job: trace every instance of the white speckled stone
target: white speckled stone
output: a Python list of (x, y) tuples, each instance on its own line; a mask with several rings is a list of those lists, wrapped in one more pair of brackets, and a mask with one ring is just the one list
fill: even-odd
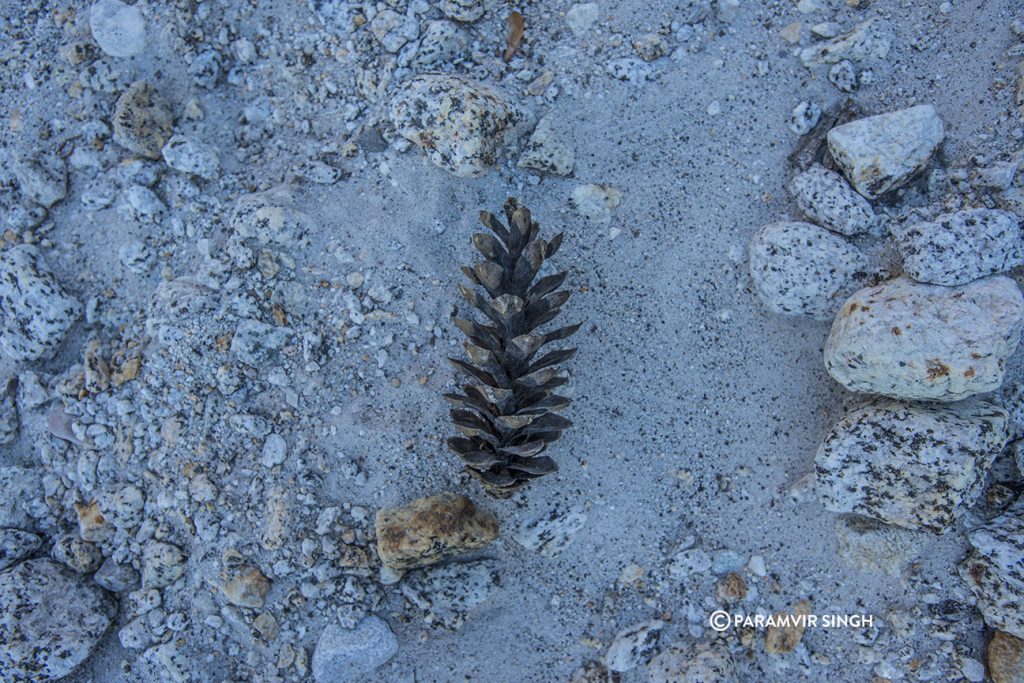
[(67, 332), (81, 313), (81, 305), (77, 300), (66, 294), (54, 277), (38, 248), (27, 244), (18, 244), (0, 253), (0, 308), (3, 312), (0, 322), (0, 344), (11, 358), (18, 360), (34, 360), (51, 356), (63, 340)]
[(824, 350), (825, 366), (834, 379), (850, 390), (914, 400), (956, 401), (975, 394), (996, 390), (1002, 385), (1007, 361), (1018, 346), (1024, 312), (1024, 298), (1014, 280), (998, 275), (974, 281), (961, 287), (945, 287), (916, 283), (904, 277), (858, 291), (847, 300), (835, 320)]
[(812, 221), (832, 231), (849, 236), (859, 235), (870, 230), (876, 219), (875, 212), (865, 198), (855, 192), (842, 176), (816, 164), (807, 170), (795, 176), (790, 183), (789, 189), (800, 210)]
[(161, 588), (177, 581), (185, 572), (187, 558), (178, 547), (172, 544), (158, 541), (149, 541), (143, 549), (141, 579), (144, 588)]
[(800, 53), (801, 61), (807, 66), (819, 64), (832, 64), (845, 60), (857, 62), (866, 62), (884, 59), (888, 54), (891, 44), (891, 40), (881, 19), (870, 19), (859, 24), (851, 30), (832, 39), (819, 42), (803, 49)]
[(428, 624), (441, 626), (450, 630), (457, 630), (462, 626), (471, 610), (486, 601), (500, 583), (497, 565), (492, 559), (472, 562), (447, 564), (408, 573), (399, 585), (402, 593), (411, 603), (423, 611), (425, 620)]
[(129, 57), (142, 53), (146, 46), (146, 27), (145, 20), (138, 5), (129, 5), (119, 0), (99, 0), (91, 6), (89, 16), (90, 29), (96, 42), (105, 53), (114, 57)]
[(345, 683), (362, 680), (364, 676), (388, 661), (398, 651), (398, 640), (386, 622), (378, 617), (373, 615), (363, 618), (354, 629), (347, 629), (335, 624), (329, 624), (321, 634), (312, 658), (313, 677), (317, 683)]
[(182, 135), (173, 135), (162, 148), (162, 155), (165, 161), (171, 168), (186, 173), (196, 175), (207, 180), (213, 180), (218, 177), (220, 168), (217, 150), (212, 146), (191, 137)]
[(734, 660), (726, 647), (720, 643), (697, 643), (681, 647), (675, 646), (668, 648), (652, 659), (648, 667), (648, 671), (651, 683), (734, 683), (736, 679)]
[(974, 549), (959, 568), (961, 576), (978, 599), (978, 606), (988, 626), (1003, 631), (1019, 638), (1024, 638), (1024, 545), (1024, 497), (1021, 497), (1003, 514), (971, 531), (967, 536)]
[(633, 625), (624, 629), (617, 634), (604, 656), (604, 664), (611, 672), (624, 672), (629, 671), (648, 661), (655, 651), (664, 625), (662, 620), (651, 620)]
[(818, 450), (815, 461), (818, 495), (825, 507), (836, 512), (857, 514), (906, 528), (943, 532), (951, 525), (976, 501), (984, 486), (986, 473), (1007, 440), (1007, 415), (1002, 409), (984, 402), (973, 400), (950, 404), (918, 404), (881, 399), (848, 415), (829, 431)]

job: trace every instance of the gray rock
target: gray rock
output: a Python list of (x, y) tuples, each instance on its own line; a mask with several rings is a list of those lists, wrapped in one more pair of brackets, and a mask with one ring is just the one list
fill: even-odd
[(940, 215), (933, 220), (906, 226), (893, 230), (896, 246), (902, 258), (905, 274), (920, 282), (950, 286), (961, 285), (989, 275), (1009, 270), (1024, 263), (1021, 227), (1015, 214), (1005, 211), (981, 208)]
[(276, 356), (290, 338), (292, 333), (290, 328), (273, 326), (254, 319), (246, 318), (239, 322), (231, 341), (230, 349), (232, 354), (240, 361), (254, 367), (260, 367)]
[(858, 235), (869, 231), (875, 223), (876, 215), (868, 201), (853, 190), (842, 176), (815, 164), (805, 171), (795, 176), (790, 183), (789, 189), (800, 210), (810, 219), (821, 226), (838, 233), (849, 236)]
[(956, 401), (975, 394), (996, 390), (1001, 386), (1007, 361), (1018, 346), (1024, 312), (1024, 299), (1014, 280), (997, 274), (959, 287), (946, 287), (916, 283), (904, 276), (858, 291), (847, 300), (834, 322), (824, 350), (825, 366), (834, 379), (850, 390), (912, 400)]
[(462, 22), (474, 22), (484, 15), (485, 8), (482, 0), (440, 0), (439, 7), (446, 17)]
[(856, 246), (837, 235), (812, 224), (800, 222), (780, 222), (763, 226), (754, 236), (749, 247), (749, 264), (756, 291), (769, 309), (778, 313), (808, 316), (820, 320), (829, 319), (838, 311), (844, 298), (864, 284), (869, 274), (870, 264), (867, 256)]
[(654, 72), (651, 66), (639, 58), (631, 57), (623, 57), (610, 60), (606, 66), (606, 71), (609, 75), (618, 80), (634, 83), (642, 83), (649, 80), (654, 76)]
[(0, 489), (3, 493), (0, 497), (0, 527), (34, 528), (34, 520), (30, 513), (32, 502), (42, 498), (43, 490), (39, 470), (32, 468), (16, 466), (0, 467)]
[(132, 152), (151, 159), (160, 159), (164, 144), (171, 136), (173, 129), (173, 117), (170, 110), (170, 106), (151, 84), (143, 81), (135, 81), (116, 101), (112, 119), (113, 137), (115, 142)]
[(711, 0), (679, 0), (673, 4), (672, 8), (673, 12), (673, 19), (681, 24), (696, 24), (705, 20), (711, 13)]
[(575, 3), (565, 14), (566, 22), (574, 36), (581, 37), (585, 35), (599, 18), (600, 14), (600, 10), (599, 5), (595, 2)]
[(802, 101), (792, 110), (789, 122), (789, 128), (798, 135), (804, 135), (810, 132), (817, 124), (821, 116), (821, 108), (816, 104), (806, 101)]
[(423, 67), (450, 62), (467, 48), (467, 39), (455, 23), (443, 20), (436, 20), (428, 23), (421, 39), (419, 48), (411, 63), (415, 67)]
[(487, 86), (459, 77), (436, 74), (413, 77), (401, 85), (389, 105), (389, 116), (399, 135), (420, 146), (434, 164), (460, 177), (483, 176), (495, 163), (504, 145), (518, 139), (530, 122), (530, 115), (521, 110), (503, 95)]
[(103, 557), (99, 548), (96, 544), (83, 540), (75, 533), (67, 533), (60, 536), (55, 540), (50, 553), (53, 559), (81, 574), (91, 574), (98, 570), (102, 563)]
[(560, 141), (551, 124), (550, 117), (545, 116), (538, 123), (530, 137), (518, 162), (518, 167), (545, 173), (565, 176), (571, 174), (574, 163), (574, 155), (572, 149)]
[(118, 208), (119, 212), (126, 220), (143, 223), (159, 223), (167, 216), (167, 208), (156, 193), (144, 185), (134, 184), (125, 189), (124, 201)]
[(919, 557), (928, 540), (927, 534), (883, 523), (871, 518), (857, 515), (842, 515), (838, 518), (836, 529), (839, 556), (847, 566), (864, 573), (883, 573), (896, 577), (900, 576), (904, 568)]
[(27, 244), (19, 244), (0, 253), (0, 310), (4, 311), (0, 328), (0, 344), (11, 358), (18, 360), (34, 360), (52, 356), (83, 309), (78, 301), (65, 293), (51, 272), (38, 248)]
[(515, 535), (515, 540), (524, 547), (548, 558), (557, 556), (570, 544), (574, 535), (582, 529), (587, 519), (587, 515), (583, 507), (569, 508), (557, 503), (547, 514), (523, 525)]
[(157, 541), (148, 541), (143, 549), (141, 579), (143, 588), (161, 588), (177, 581), (185, 572), (187, 559), (182, 550), (173, 544)]
[(13, 161), (11, 168), (20, 186), (22, 193), (27, 199), (46, 207), (51, 207), (65, 197), (67, 192), (67, 170), (65, 162), (60, 158), (55, 156), (45, 155), (38, 158), (18, 158)]
[(1005, 513), (971, 531), (967, 536), (974, 549), (959, 567), (959, 573), (977, 598), (979, 608), (987, 625), (1020, 638), (1024, 638), (1024, 564), (1021, 560), (1024, 555), (1024, 497), (1017, 500)]
[(412, 571), (404, 577), (399, 586), (403, 596), (424, 613), (424, 619), (428, 624), (456, 630), (461, 627), (472, 609), (486, 601), (500, 583), (496, 562), (488, 559), (472, 562), (442, 565), (419, 571)]
[(385, 50), (393, 53), (397, 52), (409, 41), (415, 39), (418, 33), (418, 27), (414, 18), (404, 16), (390, 9), (385, 9), (376, 13), (369, 25), (369, 30)]
[(26, 561), (0, 574), (0, 678), (16, 681), (44, 681), (60, 679), (70, 674), (88, 657), (110, 625), (117, 607), (103, 590), (50, 560), (36, 559)]
[(11, 528), (1, 528), (0, 533), (0, 572), (7, 569), (39, 549), (43, 540), (35, 534), (19, 529)]
[(220, 54), (215, 49), (210, 49), (201, 53), (197, 56), (189, 67), (189, 72), (193, 81), (198, 87), (209, 90), (214, 88), (218, 83), (222, 71)]
[(915, 404), (882, 399), (849, 414), (829, 431), (818, 450), (815, 461), (817, 492), (825, 508), (836, 512), (853, 513), (909, 529), (922, 529), (940, 533), (949, 528), (979, 497), (985, 484), (986, 473), (1007, 440), (1007, 415), (1002, 409), (987, 403), (973, 400), (950, 404)]
[(263, 192), (244, 195), (237, 200), (229, 220), (229, 224), (236, 234), (243, 238), (254, 238), (261, 244), (274, 243), (284, 245), (292, 245), (304, 241), (308, 235), (317, 230), (316, 222), (307, 214), (295, 208), (295, 201), (291, 189), (286, 186), (280, 186)]
[(838, 89), (842, 92), (847, 93), (854, 93), (858, 88), (858, 79), (856, 69), (851, 61), (845, 59), (836, 63), (829, 69), (828, 76), (829, 81)]
[(386, 622), (377, 616), (372, 615), (363, 618), (354, 629), (347, 629), (335, 624), (330, 624), (325, 628), (318, 641), (312, 657), (312, 672), (316, 683), (345, 683), (358, 680), (381, 666), (394, 656), (398, 649), (398, 640)]
[(220, 169), (217, 150), (213, 147), (191, 137), (180, 135), (173, 135), (162, 148), (162, 154), (165, 161), (171, 168), (186, 173), (192, 174), (208, 180), (214, 180), (218, 177)]
[(844, 60), (848, 60), (859, 63), (882, 60), (887, 56), (891, 45), (891, 40), (881, 20), (875, 18), (863, 22), (848, 32), (829, 40), (822, 41), (803, 49), (800, 53), (801, 60), (807, 67), (819, 64), (834, 64)]
[(128, 5), (118, 0), (99, 0), (90, 7), (89, 20), (90, 28), (94, 39), (103, 51), (110, 56), (123, 58), (137, 55), (143, 52), (146, 46), (146, 29), (145, 20), (138, 5)]
[(94, 581), (103, 588), (116, 593), (124, 592), (136, 589), (140, 586), (140, 575), (130, 564), (116, 562), (111, 558), (106, 558), (93, 577)]
[(19, 426), (19, 419), (16, 398), (17, 381), (12, 377), (0, 390), (0, 444), (10, 443), (17, 437)]
[(604, 656), (605, 667), (612, 672), (624, 672), (629, 671), (648, 661), (655, 652), (664, 624), (661, 620), (650, 620), (633, 625), (621, 631), (616, 635)]
[(648, 33), (639, 37), (632, 42), (633, 47), (639, 57), (646, 62), (651, 62), (665, 55), (668, 50), (668, 45), (665, 39), (660, 35), (656, 33)]
[(727, 647), (717, 641), (709, 643), (697, 643), (682, 647), (670, 647), (651, 660), (648, 670), (651, 683), (733, 683), (737, 680), (734, 661)]
[(943, 125), (932, 105), (920, 105), (910, 108), (860, 119), (835, 127), (828, 132), (827, 137), (830, 152), (856, 190), (869, 199), (873, 199), (901, 185), (926, 165), (944, 137)]

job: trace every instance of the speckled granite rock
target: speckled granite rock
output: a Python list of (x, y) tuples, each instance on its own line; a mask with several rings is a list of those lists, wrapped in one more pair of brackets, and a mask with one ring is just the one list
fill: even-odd
[(386, 622), (378, 617), (372, 615), (364, 618), (354, 629), (347, 629), (335, 624), (329, 624), (321, 634), (312, 657), (312, 672), (316, 683), (345, 683), (362, 680), (364, 676), (388, 661), (398, 651), (398, 640)]
[(1021, 497), (1003, 514), (972, 530), (967, 536), (974, 549), (959, 567), (959, 573), (977, 598), (979, 608), (988, 626), (1019, 638), (1024, 638), (1024, 535), (1024, 497)]
[(860, 119), (832, 128), (827, 135), (829, 150), (855, 189), (869, 199), (873, 199), (900, 185), (925, 166), (944, 137), (943, 125), (932, 105), (920, 105), (910, 108)]
[(411, 63), (415, 67), (425, 67), (450, 61), (467, 49), (467, 38), (454, 22), (442, 20), (436, 20), (428, 22), (421, 38), (419, 48)]
[(849, 414), (829, 431), (818, 450), (815, 462), (818, 495), (825, 507), (835, 512), (854, 513), (906, 528), (943, 532), (975, 502), (983, 489), (986, 473), (1007, 439), (1007, 415), (1001, 408), (976, 400), (950, 404), (914, 404), (882, 399)]
[(463, 22), (473, 22), (483, 16), (485, 9), (483, 0), (441, 0), (439, 7), (446, 17)]
[(15, 395), (16, 393), (17, 381), (13, 378), (5, 384), (0, 384), (0, 444), (6, 444), (11, 442), (16, 438), (19, 428), (19, 418)]
[(883, 573), (896, 577), (900, 576), (904, 568), (918, 557), (928, 540), (928, 534), (883, 523), (871, 518), (857, 515), (842, 515), (837, 519), (836, 532), (838, 544), (838, 554), (846, 565), (858, 571), (869, 573)]
[(219, 174), (220, 168), (218, 152), (214, 147), (190, 136), (180, 135), (173, 135), (162, 148), (162, 155), (167, 165), (176, 170), (201, 177), (207, 180), (215, 180)]
[(518, 162), (519, 167), (540, 172), (563, 176), (571, 174), (574, 164), (574, 155), (571, 149), (559, 140), (550, 122), (550, 117), (545, 116), (538, 123), (530, 137)]
[(884, 59), (888, 54), (891, 44), (891, 40), (881, 19), (870, 19), (859, 24), (848, 32), (831, 39), (819, 42), (800, 51), (801, 61), (807, 66), (819, 64), (832, 64), (845, 60), (851, 60), (855, 62), (868, 62)]
[(56, 680), (68, 675), (88, 657), (111, 623), (116, 611), (115, 605), (103, 590), (50, 560), (37, 559), (26, 561), (0, 574), (0, 678), (11, 682)]
[(66, 533), (56, 538), (51, 549), (51, 557), (71, 569), (82, 574), (88, 574), (97, 571), (101, 565), (103, 560), (102, 553), (97, 545), (79, 538), (76, 533)]
[(849, 236), (861, 234), (870, 230), (876, 218), (874, 211), (866, 199), (854, 191), (842, 176), (819, 165), (815, 164), (807, 170), (795, 176), (790, 183), (789, 189), (800, 210), (812, 221), (832, 231)]
[(112, 118), (113, 138), (115, 142), (133, 153), (152, 159), (160, 159), (163, 146), (171, 136), (173, 131), (173, 117), (168, 103), (151, 84), (144, 81), (136, 81), (129, 86), (116, 102)]
[(1024, 312), (1024, 298), (1014, 280), (996, 275), (954, 288), (920, 284), (903, 277), (855, 292), (843, 305), (833, 324), (824, 352), (825, 366), (833, 378), (848, 389), (905, 399), (954, 401), (999, 388), (1003, 380), (1006, 362), (1018, 346)]
[(682, 647), (670, 647), (658, 654), (649, 664), (648, 671), (651, 683), (733, 683), (737, 681), (733, 659), (727, 648), (723, 644), (715, 642), (709, 643), (702, 642)]
[(67, 192), (67, 170), (65, 162), (60, 157), (44, 155), (31, 158), (24, 157), (15, 159), (11, 165), (11, 169), (17, 179), (22, 193), (27, 199), (46, 207), (51, 207), (65, 197)]
[(624, 672), (629, 671), (648, 661), (655, 652), (664, 624), (662, 620), (651, 620), (632, 625), (624, 629), (617, 634), (604, 656), (604, 663), (608, 670), (615, 672)]
[(763, 226), (752, 238), (749, 248), (749, 264), (756, 291), (769, 309), (777, 313), (802, 315), (821, 320), (830, 319), (839, 309), (843, 299), (865, 283), (870, 265), (867, 257), (854, 245), (837, 235), (812, 224), (800, 222), (779, 222)]
[(313, 218), (296, 207), (293, 193), (288, 186), (279, 186), (262, 192), (244, 195), (237, 200), (229, 220), (230, 226), (238, 236), (246, 239), (253, 238), (261, 244), (274, 243), (284, 245), (301, 244), (311, 232), (317, 230), (317, 223)]
[(916, 281), (947, 286), (961, 285), (988, 275), (1007, 271), (1024, 263), (1022, 236), (1018, 218), (1010, 212), (994, 209), (971, 209), (938, 216), (935, 220), (908, 225), (894, 230), (895, 244), (902, 258), (905, 273)]
[(989, 673), (994, 683), (1024, 683), (1024, 640), (1000, 631), (996, 631), (988, 647), (988, 661)]
[(405, 569), (432, 565), (470, 550), (486, 546), (499, 535), (499, 522), (493, 514), (478, 509), (469, 499), (450, 491), (415, 500), (400, 508), (378, 510), (375, 521), (378, 553), (384, 563), (394, 569)]
[(0, 470), (0, 489), (3, 493), (0, 497), (0, 526), (18, 528), (33, 528), (34, 522), (32, 515), (33, 505), (42, 505), (43, 491), (40, 469), (17, 466), (2, 466)]
[(18, 360), (35, 360), (51, 356), (81, 312), (81, 305), (77, 300), (66, 294), (51, 272), (38, 248), (27, 244), (18, 244), (0, 253), (0, 308), (4, 313), (0, 321), (0, 344), (11, 358)]
[(582, 529), (587, 519), (587, 512), (581, 507), (570, 508), (557, 503), (547, 514), (524, 524), (515, 535), (515, 540), (524, 547), (537, 552), (541, 555), (549, 558), (557, 556), (570, 544), (574, 535)]
[(456, 631), (462, 626), (472, 609), (486, 601), (500, 583), (496, 563), (492, 560), (481, 560), (473, 562), (448, 564), (409, 573), (399, 585), (402, 595), (423, 612), (426, 623)]
[(169, 543), (157, 541), (150, 541), (143, 547), (141, 573), (142, 584), (144, 588), (161, 588), (177, 581), (185, 572), (187, 558), (177, 546)]
[(39, 536), (20, 529), (2, 528), (0, 532), (0, 571), (5, 570), (37, 550), (43, 542)]
[(489, 86), (460, 77), (435, 74), (413, 77), (401, 85), (389, 106), (390, 120), (400, 135), (421, 147), (434, 164), (460, 177), (483, 176), (495, 163), (505, 143), (519, 137), (528, 127), (531, 117)]

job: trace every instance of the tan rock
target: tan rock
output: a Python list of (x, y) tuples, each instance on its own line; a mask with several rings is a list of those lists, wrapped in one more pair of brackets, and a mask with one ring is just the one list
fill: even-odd
[(733, 572), (728, 574), (718, 583), (717, 590), (718, 597), (725, 602), (730, 603), (734, 603), (739, 601), (746, 597), (748, 590), (747, 584), (739, 574)]
[(392, 568), (403, 569), (432, 565), (469, 550), (482, 547), (494, 540), (499, 534), (498, 520), (493, 514), (480, 510), (467, 498), (450, 491), (415, 500), (404, 507), (378, 510), (375, 521), (378, 554), (383, 562)]
[(253, 608), (263, 608), (264, 599), (271, 587), (271, 582), (259, 569), (251, 565), (243, 565), (237, 571), (224, 585), (223, 591), (228, 600), (235, 605)]
[[(765, 640), (765, 650), (770, 653), (777, 654), (782, 654), (790, 652), (796, 648), (802, 638), (806, 627), (800, 622), (783, 626), (769, 626), (766, 631)], [(798, 616), (805, 616), (811, 614), (811, 603), (805, 599), (797, 602), (791, 614)], [(783, 612), (776, 615), (782, 616)]]
[(990, 675), (994, 683), (1024, 683), (1024, 640), (997, 630), (988, 647), (988, 663)]
[(87, 504), (79, 503), (75, 504), (75, 508), (78, 519), (79, 535), (82, 540), (90, 542), (100, 542), (107, 539), (112, 534), (113, 530), (102, 514), (95, 500)]

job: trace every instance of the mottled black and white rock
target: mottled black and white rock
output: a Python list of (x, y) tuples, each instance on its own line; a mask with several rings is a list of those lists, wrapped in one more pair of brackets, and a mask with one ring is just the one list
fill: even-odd
[(828, 74), (828, 79), (836, 88), (845, 93), (851, 93), (856, 91), (859, 84), (856, 70), (852, 62), (844, 59), (830, 67)]
[(572, 150), (560, 140), (551, 123), (550, 117), (545, 116), (538, 123), (530, 137), (518, 162), (518, 167), (556, 175), (571, 175), (574, 163), (574, 155)]
[(241, 196), (236, 202), (229, 220), (230, 226), (238, 236), (246, 239), (253, 238), (260, 244), (274, 243), (284, 245), (291, 245), (303, 242), (309, 234), (317, 229), (316, 221), (309, 215), (297, 208), (292, 190), (286, 186), (279, 186), (265, 191)]
[(891, 45), (891, 39), (881, 19), (873, 18), (861, 23), (849, 31), (832, 39), (819, 42), (803, 49), (800, 53), (801, 61), (807, 66), (818, 64), (832, 64), (845, 60), (850, 60), (858, 63), (882, 60), (887, 56)]
[(386, 51), (393, 53), (398, 52), (408, 41), (416, 39), (418, 32), (418, 26), (413, 16), (404, 16), (390, 9), (383, 9), (376, 14), (369, 25), (370, 31)]
[(800, 210), (811, 220), (825, 228), (844, 235), (853, 236), (867, 232), (871, 229), (876, 219), (875, 213), (870, 204), (866, 199), (854, 191), (842, 176), (819, 165), (815, 164), (792, 179), (789, 189)]
[(496, 562), (488, 559), (472, 562), (448, 564), (411, 572), (399, 584), (402, 595), (423, 612), (425, 622), (455, 631), (461, 627), (473, 608), (485, 602), (496, 589), (500, 582)]
[(130, 57), (142, 53), (146, 46), (146, 24), (139, 5), (129, 5), (119, 0), (98, 0), (92, 4), (89, 14), (89, 24), (93, 37), (104, 53), (114, 57)]
[(1007, 415), (1002, 409), (985, 402), (973, 400), (950, 404), (919, 404), (881, 399), (849, 414), (829, 431), (818, 450), (815, 461), (818, 495), (826, 508), (836, 512), (857, 514), (909, 529), (922, 529), (938, 533), (945, 531), (977, 500), (983, 489), (987, 471), (1007, 441)]
[(171, 136), (173, 129), (173, 117), (168, 103), (159, 93), (154, 86), (144, 81), (135, 81), (120, 96), (116, 102), (112, 118), (113, 138), (115, 142), (132, 152), (151, 159), (159, 159), (164, 145)]
[(175, 582), (185, 574), (187, 558), (178, 546), (169, 543), (157, 541), (148, 541), (144, 547), (142, 555), (141, 576), (143, 588), (161, 588)]
[(0, 528), (0, 571), (5, 570), (39, 549), (43, 540), (35, 534), (20, 529), (8, 528)]
[(561, 553), (571, 542), (576, 533), (582, 529), (587, 519), (587, 512), (581, 507), (570, 508), (559, 504), (554, 507), (546, 514), (523, 525), (515, 535), (515, 540), (524, 547), (546, 557), (554, 557)]
[(174, 135), (167, 142), (162, 149), (163, 158), (170, 167), (176, 170), (201, 177), (207, 180), (215, 180), (219, 174), (219, 162), (217, 149), (192, 137), (181, 135)]
[(4, 384), (0, 384), (0, 445), (12, 442), (17, 437), (19, 426), (19, 420), (16, 396), (17, 381), (12, 378)]
[(276, 357), (285, 344), (293, 336), (290, 328), (273, 326), (254, 319), (246, 318), (239, 322), (232, 339), (230, 349), (233, 355), (240, 361), (254, 367), (258, 367)]
[(94, 581), (99, 585), (108, 590), (117, 593), (133, 590), (140, 586), (140, 575), (130, 564), (117, 562), (112, 558), (107, 558), (93, 576)]
[(336, 624), (329, 624), (321, 634), (312, 657), (312, 672), (316, 683), (345, 683), (358, 681), (388, 661), (398, 651), (398, 640), (386, 622), (377, 616), (371, 615), (362, 619), (354, 629), (348, 629)]
[(446, 17), (462, 22), (473, 22), (483, 16), (485, 9), (483, 0), (440, 0), (439, 7)]
[(0, 470), (0, 489), (3, 493), (0, 497), (0, 527), (9, 527), (26, 529), (34, 528), (33, 505), (44, 496), (39, 469), (19, 466), (2, 466)]
[(792, 110), (789, 121), (789, 128), (798, 135), (804, 135), (810, 132), (818, 122), (821, 116), (821, 109), (819, 105), (806, 101), (802, 101)]
[(978, 606), (988, 626), (1024, 639), (1024, 531), (1024, 497), (1017, 500), (1005, 513), (971, 531), (967, 536), (974, 549), (959, 567), (960, 575), (978, 599)]
[(884, 523), (872, 518), (848, 514), (839, 516), (836, 525), (836, 534), (838, 545), (838, 554), (846, 565), (861, 572), (872, 573), (884, 573), (898, 578), (905, 567), (918, 558), (928, 541), (928, 534)]
[(420, 40), (419, 47), (411, 62), (413, 67), (424, 67), (448, 62), (452, 60), (465, 50), (467, 46), (467, 39), (455, 23), (443, 20), (436, 20), (428, 23)]
[(942, 122), (932, 105), (919, 105), (910, 108), (859, 119), (833, 128), (827, 134), (829, 150), (855, 189), (869, 199), (873, 199), (901, 185), (925, 166), (944, 138), (944, 130)]
[(26, 561), (0, 574), (0, 678), (9, 681), (45, 681), (59, 679), (70, 674), (88, 657), (111, 623), (116, 611), (114, 603), (102, 589), (51, 560), (36, 559)]
[(51, 356), (63, 340), (67, 332), (81, 313), (81, 305), (77, 300), (66, 294), (54, 277), (39, 249), (33, 245), (19, 244), (0, 253), (0, 310), (4, 311), (0, 323), (0, 344), (9, 356), (16, 360), (34, 360)]
[(651, 620), (632, 625), (622, 630), (616, 635), (604, 656), (604, 663), (607, 669), (613, 672), (624, 672), (629, 671), (648, 661), (655, 652), (664, 624), (662, 620)]
[(1024, 318), (1024, 299), (1015, 281), (997, 274), (956, 288), (922, 284), (903, 277), (858, 291), (847, 300), (834, 321), (824, 352), (825, 366), (834, 379), (850, 390), (912, 400), (956, 401), (975, 394), (996, 390), (1001, 386), (1008, 360), (1017, 347)]
[(737, 681), (734, 661), (728, 649), (722, 642), (702, 642), (684, 646), (675, 646), (667, 648), (651, 660), (648, 671), (651, 683), (733, 683)]
[(48, 155), (43, 155), (37, 158), (20, 157), (15, 159), (10, 166), (17, 180), (23, 195), (28, 199), (45, 207), (51, 207), (65, 197), (67, 192), (67, 170), (66, 163), (59, 157)]
[(491, 87), (461, 77), (436, 74), (416, 76), (401, 85), (389, 105), (390, 121), (401, 136), (421, 147), (434, 164), (460, 177), (483, 176), (495, 163), (505, 144), (518, 139), (529, 127), (533, 118)]
[(838, 311), (844, 299), (864, 284), (869, 276), (870, 264), (868, 257), (857, 247), (838, 235), (812, 224), (801, 222), (780, 222), (765, 225), (754, 235), (749, 247), (749, 267), (757, 293), (770, 310), (778, 313), (807, 316), (821, 320), (828, 320)]
[(1024, 263), (1024, 246), (1019, 219), (1012, 213), (996, 209), (982, 209), (965, 210), (941, 215), (932, 220), (904, 226), (893, 230), (896, 246), (902, 258), (905, 273), (916, 281), (948, 286), (961, 285), (988, 275), (1007, 271)]

